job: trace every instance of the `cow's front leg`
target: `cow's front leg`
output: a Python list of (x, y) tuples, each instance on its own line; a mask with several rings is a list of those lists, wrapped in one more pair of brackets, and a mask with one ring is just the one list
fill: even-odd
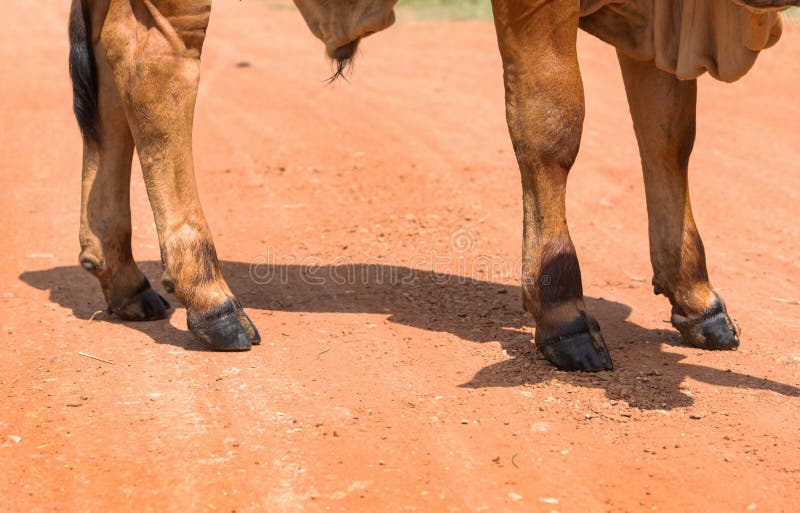
[(733, 349), (739, 346), (737, 332), (728, 315), (723, 301), (715, 292), (708, 279), (703, 244), (693, 218), (688, 191), (688, 163), (695, 139), (696, 80), (681, 81), (672, 75), (657, 69), (653, 62), (635, 61), (620, 54), (619, 58), (640, 151), (644, 176), (648, 211), (651, 260), (654, 272), (653, 281), (655, 292), (666, 295), (672, 304), (672, 323), (690, 344), (701, 348), (718, 349)]
[(193, 2), (173, 18), (157, 9), (160, 2), (133, 2), (112, 0), (101, 36), (101, 40), (126, 112), (142, 166), (146, 186), (157, 227), (164, 271), (163, 284), (186, 305), (189, 329), (214, 350), (245, 350), (260, 341), (257, 331), (234, 297), (221, 274), (214, 245), (200, 203), (194, 178), (192, 154), (192, 124), (200, 70), (200, 52), (210, 7), (207, 2)]
[(583, 297), (580, 271), (575, 249), (570, 237), (565, 216), (565, 194), (568, 173), (578, 153), (584, 114), (583, 88), (576, 53), (578, 1), (523, 2), (496, 0), (493, 4), (500, 48), (503, 59), (508, 126), (521, 173), (523, 190), (523, 251), (522, 284), (524, 304), (536, 321), (535, 343), (545, 357), (560, 369), (590, 371), (612, 369), (612, 362), (596, 320), (587, 313)]

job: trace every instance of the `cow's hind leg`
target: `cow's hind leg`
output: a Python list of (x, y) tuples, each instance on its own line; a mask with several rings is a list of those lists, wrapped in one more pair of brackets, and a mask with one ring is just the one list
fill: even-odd
[(133, 260), (131, 248), (131, 222), (129, 202), (129, 186), (133, 148), (133, 142), (123, 110), (106, 62), (100, 54), (94, 67), (86, 23), (80, 8), (80, 1), (73, 4), (70, 30), (72, 47), (70, 62), (76, 90), (76, 109), (84, 137), (80, 235), (81, 252), (79, 259), (81, 266), (98, 278), (110, 311), (126, 320), (149, 320), (166, 318), (169, 304), (154, 291)]
[(672, 75), (657, 69), (653, 62), (636, 61), (619, 54), (620, 62), (641, 156), (647, 200), (651, 260), (654, 272), (653, 284), (655, 292), (666, 295), (672, 304), (672, 323), (691, 345), (711, 349), (733, 349), (739, 346), (737, 332), (728, 315), (723, 301), (715, 292), (708, 279), (703, 244), (693, 218), (688, 192), (688, 162), (695, 138), (696, 80), (681, 81)]
[[(215, 350), (246, 350), (261, 341), (258, 333), (223, 279), (209, 229), (201, 207), (194, 178), (192, 151), (192, 124), (200, 70), (200, 54), (210, 11), (210, 1), (186, 2), (179, 11), (167, 2), (112, 0), (104, 24), (100, 39), (121, 97), (141, 162), (148, 194), (157, 227), (164, 271), (163, 283), (187, 308), (188, 326), (193, 333)], [(162, 5), (174, 12), (158, 10)]]
[(504, 69), (508, 126), (522, 176), (524, 217), (522, 284), (525, 306), (536, 321), (535, 342), (542, 354), (558, 368), (566, 370), (598, 371), (612, 368), (612, 363), (597, 322), (587, 311), (584, 302), (579, 264), (568, 230), (565, 214), (565, 198), (567, 175), (578, 153), (584, 114), (583, 88), (576, 53), (579, 2), (563, 1), (520, 2), (509, 0), (494, 0), (493, 7)]

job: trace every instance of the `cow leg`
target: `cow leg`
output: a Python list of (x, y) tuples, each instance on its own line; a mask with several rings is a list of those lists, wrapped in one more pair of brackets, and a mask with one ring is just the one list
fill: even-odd
[(737, 332), (728, 315), (723, 301), (715, 292), (708, 279), (703, 244), (693, 218), (688, 191), (688, 163), (695, 139), (696, 80), (681, 81), (672, 75), (657, 69), (653, 62), (636, 61), (619, 54), (619, 58), (642, 161), (648, 210), (651, 260), (654, 272), (653, 284), (655, 292), (667, 296), (672, 304), (672, 323), (691, 345), (712, 349), (733, 349), (739, 346)]
[(200, 203), (194, 177), (192, 154), (192, 124), (199, 77), (200, 53), (210, 10), (210, 2), (192, 2), (185, 5), (173, 20), (186, 26), (174, 25), (168, 15), (157, 10), (161, 2), (120, 0), (111, 0), (100, 38), (123, 103), (142, 166), (146, 186), (157, 228), (164, 270), (163, 283), (186, 306), (189, 329), (199, 338), (216, 350), (246, 350), (260, 341), (257, 331), (234, 297), (221, 274), (214, 245)]
[(129, 199), (131, 163), (134, 145), (122, 107), (106, 61), (100, 54), (97, 59), (98, 73), (98, 120), (97, 133), (84, 138), (80, 232), (81, 253), (79, 259), (81, 266), (98, 278), (110, 311), (123, 319), (136, 321), (160, 319), (167, 317), (169, 304), (151, 288), (149, 283), (134, 262), (131, 249), (131, 221)]
[(528, 2), (509, 0), (494, 0), (493, 8), (500, 49), (503, 60), (508, 126), (521, 173), (523, 192), (523, 249), (522, 284), (524, 305), (536, 321), (535, 342), (542, 354), (559, 369), (590, 371), (612, 369), (612, 362), (596, 320), (588, 314), (584, 302), (579, 265), (565, 217), (565, 194), (568, 173), (578, 153), (584, 114), (583, 88), (576, 53), (579, 2), (565, 0)]

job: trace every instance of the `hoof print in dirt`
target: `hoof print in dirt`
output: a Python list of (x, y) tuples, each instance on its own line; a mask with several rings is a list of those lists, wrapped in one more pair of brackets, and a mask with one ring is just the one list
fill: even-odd
[[(218, 351), (246, 351), (250, 349), (253, 343), (248, 335), (248, 329), (245, 328), (240, 320), (240, 310), (230, 300), (205, 316), (195, 316), (190, 313), (187, 317), (189, 330), (199, 339), (208, 345), (211, 350)], [(250, 322), (251, 335), (261, 341), (254, 326)]]
[(165, 319), (169, 316), (170, 304), (160, 295), (151, 288), (149, 283), (146, 279), (134, 295), (119, 306), (111, 306), (109, 310), (125, 321), (148, 321)]
[(672, 324), (681, 334), (687, 343), (695, 347), (704, 349), (735, 350), (739, 345), (738, 331), (728, 315), (724, 303), (719, 299), (702, 315), (693, 319), (685, 316), (673, 309), (671, 320)]
[(613, 363), (596, 321), (592, 319), (580, 319), (581, 328), (576, 330), (576, 325), (567, 326), (568, 331), (561, 329), (562, 334), (541, 328), (537, 328), (535, 336), (535, 343), (541, 354), (557, 368), (564, 371), (572, 371), (595, 372), (607, 370), (613, 370)]

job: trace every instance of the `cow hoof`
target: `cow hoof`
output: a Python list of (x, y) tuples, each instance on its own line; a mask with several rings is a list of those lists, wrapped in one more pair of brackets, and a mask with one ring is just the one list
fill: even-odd
[(237, 315), (238, 319), (245, 331), (247, 335), (248, 339), (252, 345), (260, 345), (261, 341), (261, 337), (257, 329), (254, 324), (241, 306), (237, 304), (238, 308), (237, 311)]
[[(246, 351), (250, 349), (252, 344), (248, 331), (240, 320), (240, 310), (230, 300), (210, 313), (202, 316), (193, 316), (190, 311), (187, 317), (189, 330), (199, 339), (205, 343), (214, 351)], [(257, 332), (253, 326), (252, 335), (258, 337)]]
[(718, 298), (713, 305), (701, 316), (694, 318), (689, 318), (673, 310), (671, 321), (673, 325), (690, 345), (704, 349), (727, 350), (735, 350), (739, 345), (738, 332), (727, 313), (725, 304)]
[(571, 371), (596, 372), (606, 370), (613, 370), (613, 363), (597, 323), (594, 319), (587, 316), (572, 324), (565, 330), (559, 330), (564, 334), (553, 333), (543, 329), (537, 328), (535, 338), (536, 346), (545, 358), (560, 370)]
[(158, 320), (167, 318), (169, 314), (170, 304), (161, 296), (151, 288), (149, 282), (145, 279), (142, 284), (134, 295), (126, 300), (119, 306), (111, 306), (109, 310), (125, 321), (145, 321)]

